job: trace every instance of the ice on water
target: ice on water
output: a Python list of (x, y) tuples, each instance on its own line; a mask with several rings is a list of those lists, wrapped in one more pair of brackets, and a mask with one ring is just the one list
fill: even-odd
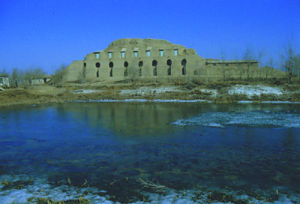
[(263, 127), (277, 127), (296, 128), (300, 128), (300, 113), (283, 112), (261, 111), (250, 111), (248, 112), (205, 112), (195, 117), (185, 119), (181, 119), (173, 122), (174, 125), (183, 126), (189, 125), (213, 127), (238, 126)]
[[(88, 187), (81, 188), (67, 185), (55, 186), (47, 183), (47, 178), (34, 178), (34, 181), (32, 185), (25, 186), (21, 189), (17, 189), (1, 190), (4, 186), (2, 183), (0, 186), (0, 198), (1, 204), (9, 204), (13, 203), (20, 204), (31, 203), (35, 203), (35, 201), (30, 202), (30, 198), (34, 197), (37, 198), (48, 198), (54, 201), (74, 200), (80, 197), (90, 200), (90, 204), (111, 204), (113, 203), (118, 204), (118, 202), (113, 202), (109, 200), (107, 196), (100, 196), (99, 193), (104, 191), (96, 188)], [(150, 201), (148, 202), (141, 201), (133, 202), (136, 204), (149, 203), (153, 203), (170, 204), (168, 203), (179, 204), (208, 203), (207, 197), (210, 192), (206, 191), (201, 192), (201, 198), (199, 198), (195, 201), (193, 198), (196, 192), (200, 193), (200, 189), (194, 189), (182, 191), (177, 191), (169, 189), (167, 193), (163, 195), (159, 194), (151, 193), (145, 193), (145, 195), (149, 196)], [(9, 182), (12, 182), (20, 180), (24, 181), (25, 180), (32, 179), (25, 175), (2, 175), (0, 178), (1, 181), (5, 180)], [(288, 195), (282, 194), (278, 201), (267, 203), (284, 204), (292, 204), (294, 200), (299, 201), (299, 198), (296, 194), (292, 199), (287, 196)], [(231, 194), (236, 198), (250, 201), (254, 204), (261, 204), (266, 202), (254, 198), (247, 195), (238, 195), (233, 192)], [(212, 202), (215, 203), (224, 203), (222, 202)]]

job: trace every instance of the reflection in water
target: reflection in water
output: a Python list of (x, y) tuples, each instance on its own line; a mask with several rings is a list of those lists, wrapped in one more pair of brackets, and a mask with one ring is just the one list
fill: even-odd
[[(147, 104), (143, 103), (105, 103), (100, 105), (97, 103), (92, 103), (88, 104), (69, 104), (63, 105), (58, 107), (59, 112), (67, 112), (72, 114), (76, 119), (85, 121), (93, 128), (104, 128), (119, 136), (137, 137), (138, 136), (155, 136), (174, 133), (172, 132), (177, 129), (170, 128), (170, 123), (178, 119), (192, 116), (204, 109), (206, 105), (184, 104), (159, 104), (151, 103)], [(214, 106), (210, 105), (210, 109), (214, 109)]]
[(210, 190), (218, 188), (230, 190), (235, 193), (253, 195), (253, 192), (274, 192), (274, 189), (280, 187), (281, 191), (289, 192), (298, 195), (300, 179), (299, 175), (300, 145), (300, 128), (278, 128), (230, 125), (220, 128), (205, 126), (205, 118), (202, 123), (190, 126), (179, 126), (172, 124), (178, 120), (183, 119), (196, 118), (202, 115), (223, 114), (220, 118), (225, 116), (243, 112), (262, 112), (281, 114), (299, 114), (300, 108), (296, 105), (232, 105), (194, 104), (114, 103), (71, 103), (57, 106), (4, 111), (0, 111), (0, 174), (26, 174), (34, 177), (47, 176), (49, 182), (55, 185), (68, 184), (68, 177), (73, 185), (81, 187), (85, 184), (103, 189), (110, 195), (112, 200), (125, 202), (143, 199), (142, 191), (151, 191), (142, 184), (140, 179), (178, 190), (189, 189), (197, 187), (206, 188)]

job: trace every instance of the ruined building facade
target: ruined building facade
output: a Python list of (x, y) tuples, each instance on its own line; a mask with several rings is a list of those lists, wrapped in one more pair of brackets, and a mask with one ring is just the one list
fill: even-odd
[(231, 78), (245, 78), (250, 76), (257, 69), (258, 65), (257, 61), (227, 61), (211, 60), (203, 58), (197, 55), (194, 49), (188, 49), (180, 45), (173, 44), (165, 40), (145, 39), (121, 39), (111, 43), (105, 50), (93, 52), (89, 54), (82, 60), (72, 62), (65, 71), (64, 82), (75, 82), (80, 80), (89, 81), (120, 81), (128, 79), (145, 80), (153, 80), (170, 81), (180, 79), (202, 79), (204, 80), (208, 78), (212, 79)]

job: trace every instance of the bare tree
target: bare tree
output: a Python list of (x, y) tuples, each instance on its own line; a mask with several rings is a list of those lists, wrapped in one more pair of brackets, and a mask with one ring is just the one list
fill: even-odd
[(62, 82), (63, 81), (63, 77), (65, 73), (65, 71), (67, 67), (66, 65), (62, 64), (55, 72), (52, 78), (52, 83), (54, 84), (58, 84)]
[(19, 73), (19, 70), (17, 68), (13, 68), (12, 72), (11, 77), (12, 86), (18, 87), (19, 83), (21, 79), (19, 78), (21, 77)]
[(30, 80), (38, 78), (42, 78), (47, 74), (40, 68), (30, 68), (30, 69), (25, 71), (25, 74), (24, 79), (26, 80)]
[(8, 72), (3, 68), (0, 72), (0, 76), (7, 76), (5, 77), (9, 76)]
[[(253, 50), (251, 48), (247, 47), (245, 51), (242, 59), (245, 60), (254, 60), (255, 58)], [(251, 79), (250, 78), (250, 63), (247, 63), (247, 71), (246, 69), (247, 76), (247, 80)]]
[(285, 70), (287, 73), (287, 78), (289, 82), (291, 82), (293, 74), (293, 73), (295, 66), (295, 56), (293, 47), (291, 42), (288, 42), (288, 43), (285, 48), (285, 53), (283, 55), (283, 63), (282, 65)]
[(267, 80), (270, 74), (271, 70), (272, 68), (273, 70), (274, 62), (272, 57), (270, 57), (268, 64), (268, 66), (266, 66), (265, 75), (265, 79)]
[(257, 55), (256, 59), (258, 62), (258, 67), (260, 68), (259, 71), (259, 78), (262, 78), (262, 69), (261, 68), (263, 67), (264, 63), (263, 64), (263, 59), (265, 56), (265, 52), (264, 52), (260, 50)]
[(297, 75), (298, 81), (300, 81), (300, 54), (299, 54), (295, 56), (294, 59), (294, 66), (295, 64), (294, 69), (294, 74)]

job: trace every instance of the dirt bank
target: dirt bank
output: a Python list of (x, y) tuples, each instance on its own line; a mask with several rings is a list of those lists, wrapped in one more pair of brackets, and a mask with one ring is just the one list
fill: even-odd
[(13, 89), (7, 89), (0, 91), (0, 107), (4, 107), (8, 106), (17, 105), (43, 104), (50, 103), (61, 103), (74, 101), (78, 100), (82, 101), (111, 99), (115, 100), (134, 99), (139, 99), (154, 100), (159, 99), (166, 100), (190, 100), (207, 101), (217, 103), (233, 103), (241, 101), (253, 101), (257, 102), (266, 101), (281, 101), (300, 102), (300, 84), (288, 85), (244, 84), (209, 84), (205, 85), (189, 84), (177, 85), (171, 84), (167, 85), (153, 84), (123, 84), (118, 84), (103, 85), (99, 84), (70, 84), (58, 87), (45, 85), (41, 86), (35, 86)]

